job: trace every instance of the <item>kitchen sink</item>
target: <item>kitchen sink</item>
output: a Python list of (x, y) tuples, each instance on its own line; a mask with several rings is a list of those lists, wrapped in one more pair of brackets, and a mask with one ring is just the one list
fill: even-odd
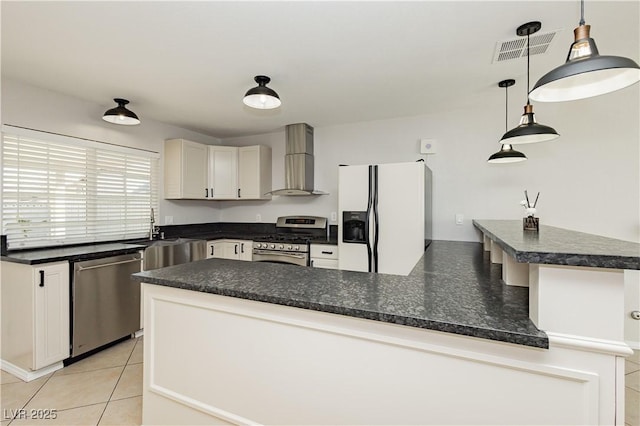
[(144, 251), (143, 260), (143, 269), (146, 271), (199, 260), (206, 258), (206, 240), (178, 238), (167, 240), (160, 240), (149, 243), (147, 247)]

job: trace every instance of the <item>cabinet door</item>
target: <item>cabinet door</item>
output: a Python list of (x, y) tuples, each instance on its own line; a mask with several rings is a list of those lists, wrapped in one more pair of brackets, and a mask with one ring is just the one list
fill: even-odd
[(220, 239), (216, 241), (211, 241), (207, 242), (207, 249), (206, 258), (224, 258), (225, 252), (224, 254), (226, 243)]
[(195, 199), (206, 199), (207, 173), (207, 146), (199, 143), (183, 140), (182, 145), (182, 198)]
[(68, 358), (70, 354), (69, 303), (70, 294), (69, 289), (69, 266), (67, 262), (58, 264), (46, 265), (33, 268), (34, 282), (34, 357), (34, 369), (42, 368)]
[(225, 242), (224, 253), (224, 258), (229, 259), (239, 259), (240, 253), (240, 244), (236, 241)]
[(238, 151), (238, 198), (243, 199), (258, 199), (271, 198), (264, 193), (271, 191), (271, 151), (269, 147), (263, 146), (249, 146), (247, 147), (240, 147)]
[(315, 268), (332, 269), (338, 269), (338, 259), (316, 258), (311, 258), (310, 265)]
[(212, 191), (213, 199), (236, 199), (238, 196), (238, 147), (213, 146), (209, 146), (209, 191)]
[(248, 261), (252, 261), (252, 257), (253, 243), (252, 241), (245, 240), (243, 241), (238, 241), (239, 245), (239, 259), (242, 260)]

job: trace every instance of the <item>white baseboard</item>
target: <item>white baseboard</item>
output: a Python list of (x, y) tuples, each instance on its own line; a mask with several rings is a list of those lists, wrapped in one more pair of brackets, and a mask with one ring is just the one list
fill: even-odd
[(135, 337), (133, 338), (138, 338), (144, 335), (144, 329), (139, 329), (141, 330), (136, 331), (133, 336)]
[(25, 370), (9, 362), (4, 360), (0, 360), (0, 369), (6, 372), (11, 374), (25, 382), (28, 382), (37, 379), (60, 369), (64, 368), (63, 362), (59, 362), (55, 364), (51, 365), (35, 371)]

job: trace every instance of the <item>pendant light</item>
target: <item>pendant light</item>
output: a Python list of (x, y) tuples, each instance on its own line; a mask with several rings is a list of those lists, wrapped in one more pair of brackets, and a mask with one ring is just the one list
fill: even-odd
[(502, 137), (501, 142), (508, 144), (523, 144), (541, 142), (553, 140), (559, 137), (559, 134), (551, 127), (539, 124), (536, 122), (533, 110), (533, 106), (530, 102), (529, 95), (530, 61), (530, 35), (535, 33), (540, 30), (541, 24), (538, 20), (521, 25), (516, 32), (518, 36), (527, 36), (527, 103), (524, 108), (524, 112), (517, 127), (505, 133)]
[(255, 87), (248, 90), (243, 99), (243, 103), (250, 107), (258, 109), (273, 109), (279, 107), (281, 104), (280, 98), (276, 92), (270, 88), (266, 87), (266, 84), (270, 82), (270, 77), (259, 75), (253, 79), (259, 84)]
[(114, 108), (107, 110), (104, 114), (102, 118), (106, 121), (114, 124), (125, 125), (136, 125), (140, 124), (140, 120), (136, 114), (125, 107), (129, 102), (128, 100), (120, 98), (114, 98), (113, 100), (119, 105)]
[[(527, 157), (522, 153), (513, 149), (510, 144), (502, 144), (501, 149), (496, 153), (490, 156), (487, 162), (492, 163), (508, 163), (521, 162), (527, 160)], [(508, 87), (509, 87), (515, 84), (515, 80), (511, 79), (507, 79), (498, 83), (498, 87), (505, 87), (505, 130), (507, 129), (508, 115)]]
[(581, 18), (578, 27), (574, 29), (574, 42), (571, 46), (565, 63), (546, 74), (537, 82), (530, 94), (530, 98), (535, 101), (550, 102), (570, 101), (592, 97), (622, 89), (640, 81), (640, 68), (637, 63), (628, 58), (615, 56), (600, 56), (594, 40), (590, 36), (590, 25), (585, 25), (584, 16), (584, 0), (581, 0)]

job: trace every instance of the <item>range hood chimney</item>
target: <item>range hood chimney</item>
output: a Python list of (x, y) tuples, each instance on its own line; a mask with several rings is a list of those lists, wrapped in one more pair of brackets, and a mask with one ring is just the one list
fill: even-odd
[(327, 195), (326, 192), (318, 191), (314, 190), (314, 158), (313, 154), (314, 132), (314, 128), (305, 123), (299, 123), (285, 126), (286, 134), (285, 177), (285, 188), (270, 192), (271, 195), (303, 196), (314, 195)]

